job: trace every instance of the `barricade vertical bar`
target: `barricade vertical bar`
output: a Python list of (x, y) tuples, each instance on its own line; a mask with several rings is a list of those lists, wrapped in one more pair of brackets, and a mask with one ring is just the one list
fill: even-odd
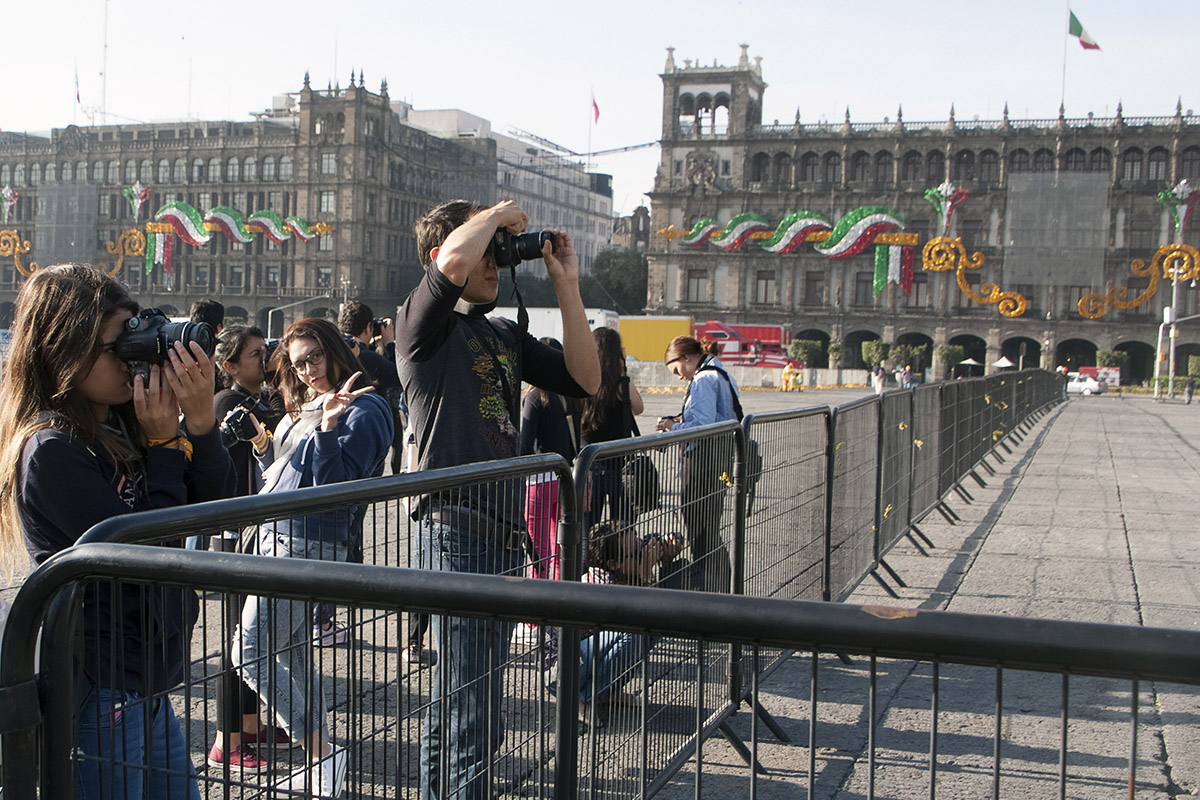
[(1069, 673), (1063, 672), (1062, 679), (1061, 732), (1060, 749), (1059, 780), (1059, 800), (1065, 800), (1066, 795), (1067, 762), (1068, 754), (1069, 698)]
[(838, 418), (838, 409), (835, 408), (827, 419), (826, 466), (826, 481), (825, 488), (826, 494), (824, 530), (823, 578), (822, 599), (826, 601), (832, 600), (832, 574), (831, 570), (832, 550), (832, 521), (834, 497), (835, 460), (836, 448), (836, 438)]
[(811, 653), (810, 710), (808, 745), (808, 800), (812, 800), (815, 796), (817, 710), (818, 702), (818, 652), (814, 649)]
[(995, 683), (994, 737), (993, 748), (993, 767), (992, 794), (993, 800), (999, 800), (1000, 794), (1001, 749), (1003, 716), (1003, 667), (997, 665)]
[(933, 660), (932, 665), (931, 715), (930, 738), (930, 751), (929, 762), (930, 766), (929, 793), (930, 800), (936, 800), (938, 727), (938, 720), (940, 689), (940, 662)]
[(1139, 718), (1139, 699), (1140, 687), (1138, 678), (1134, 678), (1131, 682), (1131, 739), (1128, 784), (1128, 800), (1133, 800), (1135, 796), (1136, 783), (1137, 750)]
[[(759, 738), (758, 728), (759, 722), (759, 713), (752, 713), (750, 722), (751, 730), (751, 757), (750, 762), (751, 776), (749, 800), (757, 800), (757, 784), (759, 772), (758, 746)], [(752, 656), (752, 673), (751, 677), (753, 709), (758, 709), (759, 703), (760, 647), (754, 646)]]
[(874, 485), (874, 515), (872, 537), (872, 559), (877, 563), (882, 553), (881, 531), (882, 527), (885, 444), (885, 396), (877, 403), (876, 440), (876, 465)]
[(873, 654), (870, 658), (869, 677), (868, 726), (868, 800), (874, 800), (875, 795), (876, 753), (876, 726), (877, 704), (877, 659)]

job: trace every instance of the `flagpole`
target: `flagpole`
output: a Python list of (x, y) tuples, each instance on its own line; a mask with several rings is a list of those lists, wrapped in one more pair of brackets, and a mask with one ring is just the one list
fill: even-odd
[(1067, 59), (1068, 47), (1070, 36), (1070, 18), (1071, 14), (1069, 0), (1067, 0), (1066, 6), (1068, 13), (1066, 31), (1064, 34), (1064, 40), (1062, 70), (1062, 79), (1060, 101), (1060, 106), (1065, 108), (1065, 89), (1067, 66)]
[(588, 130), (587, 151), (588, 155), (587, 162), (585, 166), (585, 172), (591, 169), (592, 159), (592, 134), (595, 121), (595, 114), (594, 110), (595, 106), (594, 87), (593, 85), (590, 90), (592, 105), (588, 110), (588, 117), (589, 121)]

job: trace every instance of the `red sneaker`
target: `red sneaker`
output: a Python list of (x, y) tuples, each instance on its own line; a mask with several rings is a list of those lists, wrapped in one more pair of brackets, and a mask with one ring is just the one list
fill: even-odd
[(285, 729), (279, 726), (268, 726), (255, 733), (242, 733), (242, 745), (256, 745), (260, 747), (267, 747), (273, 745), (280, 748), (289, 748), (298, 746), (299, 742), (293, 742)]
[(222, 770), (227, 766), (232, 771), (250, 770), (255, 771), (263, 769), (266, 764), (255, 751), (243, 745), (226, 755), (218, 745), (214, 745), (208, 754), (207, 761), (208, 765), (217, 770)]

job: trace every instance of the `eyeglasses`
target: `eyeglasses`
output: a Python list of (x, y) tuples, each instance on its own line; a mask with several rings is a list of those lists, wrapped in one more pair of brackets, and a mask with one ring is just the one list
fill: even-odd
[(325, 355), (321, 349), (315, 349), (309, 353), (307, 357), (297, 360), (292, 363), (292, 369), (298, 373), (307, 372), (309, 367), (318, 367), (322, 365), (325, 359)]

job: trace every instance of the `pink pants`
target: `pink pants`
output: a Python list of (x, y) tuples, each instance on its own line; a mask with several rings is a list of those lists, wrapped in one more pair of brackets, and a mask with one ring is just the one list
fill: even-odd
[(560, 576), (560, 564), (557, 540), (557, 521), (559, 501), (559, 483), (557, 478), (547, 478), (527, 486), (526, 503), (526, 518), (537, 559), (530, 567), (530, 576), (543, 579), (548, 578), (557, 580)]

